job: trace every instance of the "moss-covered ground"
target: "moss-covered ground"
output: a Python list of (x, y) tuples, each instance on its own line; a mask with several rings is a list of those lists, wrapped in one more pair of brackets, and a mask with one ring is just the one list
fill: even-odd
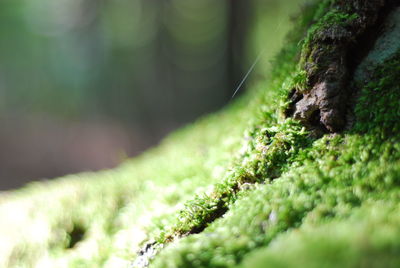
[(305, 9), (282, 52), (277, 57), (270, 75), (264, 80), (258, 81), (249, 92), (218, 113), (208, 116), (168, 137), (159, 146), (113, 170), (98, 173), (74, 175), (52, 181), (36, 183), (0, 196), (0, 267), (127, 267), (131, 266), (172, 267), (400, 267), (400, 105), (400, 51), (375, 69), (369, 80), (352, 84), (359, 92), (354, 109), (354, 124), (344, 132), (315, 138), (296, 121), (282, 117), (290, 89), (304, 84), (304, 73), (299, 66), (299, 53), (311, 23), (325, 18), (329, 0)]

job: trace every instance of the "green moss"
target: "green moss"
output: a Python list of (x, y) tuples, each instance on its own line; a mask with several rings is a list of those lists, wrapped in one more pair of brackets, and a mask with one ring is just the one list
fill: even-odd
[[(130, 263), (140, 248), (140, 243), (146, 239), (148, 229), (156, 228), (158, 224), (163, 224), (165, 220), (159, 222), (151, 220), (155, 216), (164, 218), (181, 208), (181, 203), (191, 198), (197, 192), (202, 191), (211, 184), (219, 181), (224, 167), (230, 163), (232, 155), (242, 147), (242, 134), (248, 125), (241, 123), (250, 121), (254, 112), (250, 109), (244, 110), (246, 97), (231, 106), (229, 112), (219, 113), (201, 120), (170, 136), (158, 147), (133, 160), (128, 161), (120, 167), (110, 171), (73, 175), (54, 181), (35, 183), (14, 192), (2, 194), (0, 198), (0, 232), (3, 239), (0, 254), (0, 267), (26, 265), (46, 260), (50, 263), (62, 263), (70, 265), (74, 263), (84, 263), (88, 266), (112, 266), (116, 263), (123, 262)], [(82, 240), (76, 242), (73, 248), (69, 248), (72, 229), (78, 225), (85, 229), (85, 234)], [(224, 133), (232, 133), (228, 138)]]
[[(358, 14), (351, 14), (345, 13), (334, 8), (325, 13), (319, 21), (311, 27), (306, 38), (304, 42), (306, 45), (312, 41), (317, 36), (322, 32), (328, 31), (333, 28), (342, 27), (347, 27), (353, 21), (359, 18)], [(324, 2), (322, 5), (326, 5)]]
[[(400, 136), (393, 132), (400, 123), (392, 118), (382, 117), (376, 121), (369, 118), (362, 119), (366, 104), (360, 102), (356, 111), (357, 123), (353, 130), (340, 135), (328, 136), (314, 142), (312, 146), (300, 151), (288, 170), (277, 179), (271, 182), (256, 185), (256, 189), (249, 190), (241, 195), (222, 218), (214, 222), (200, 234), (186, 237), (164, 249), (154, 263), (154, 267), (225, 267), (241, 263), (244, 256), (243, 267), (298, 267), (303, 264), (318, 267), (343, 263), (345, 267), (356, 267), (365, 262), (371, 263), (371, 267), (378, 267), (382, 263), (390, 264), (392, 268), (400, 261), (398, 256), (400, 233), (397, 227), (400, 223), (400, 218), (391, 216), (397, 215), (400, 198)], [(399, 74), (395, 69), (391, 69), (372, 83), (391, 80), (380, 88), (390, 96), (398, 92), (397, 78)], [(363, 87), (361, 95), (368, 97), (379, 106), (381, 95), (374, 94), (374, 88), (369, 85)], [(398, 101), (399, 97), (385, 100), (388, 107), (393, 107)], [(384, 230), (372, 232), (370, 236), (360, 241), (374, 226), (379, 230), (380, 225)], [(246, 255), (260, 247), (266, 247), (255, 255)], [(362, 134), (357, 131), (366, 127), (370, 130)], [(362, 228), (356, 228), (351, 224), (358, 221)], [(298, 238), (300, 233), (306, 233), (304, 241)], [(280, 238), (282, 233), (287, 233), (284, 238)], [(393, 64), (388, 64), (386, 68), (391, 68)], [(378, 262), (377, 257), (385, 258)], [(335, 234), (326, 233), (327, 229)], [(390, 137), (384, 133), (393, 133)], [(335, 240), (337, 231), (339, 239)], [(392, 112), (397, 113), (396, 107)], [(352, 247), (349, 251), (346, 246)]]
[[(306, 142), (282, 165), (280, 161), (273, 165), (278, 171), (279, 179), (269, 180), (272, 171), (267, 168), (258, 169), (257, 165), (249, 170), (259, 170), (258, 176), (264, 180), (254, 180), (256, 186), (241, 192), (233, 202), (229, 203), (225, 216), (213, 222), (201, 233), (183, 238), (166, 247), (156, 259), (152, 267), (225, 267), (240, 264), (245, 257), (242, 267), (298, 267), (303, 265), (312, 267), (331, 266), (357, 267), (366, 263), (372, 267), (381, 267), (382, 263), (390, 267), (397, 267), (400, 261), (398, 256), (400, 233), (396, 227), (400, 225), (400, 217), (391, 217), (397, 213), (400, 199), (400, 169), (399, 104), (399, 61), (397, 56), (377, 67), (371, 82), (357, 86), (362, 89), (355, 109), (356, 125), (349, 131), (340, 135), (328, 136), (314, 142), (311, 146)], [(268, 144), (269, 131), (260, 133), (261, 146)], [(372, 228), (380, 226), (385, 230), (371, 232), (371, 236), (360, 241)], [(259, 150), (253, 150), (249, 154), (256, 158), (264, 153)], [(266, 247), (256, 254), (247, 255), (259, 247)], [(306, 232), (304, 241), (298, 238), (298, 232)], [(359, 220), (363, 228), (356, 228), (352, 224)], [(286, 147), (277, 147), (278, 151), (283, 149), (282, 155), (288, 151)], [(289, 250), (287, 254), (277, 252), (284, 251), (288, 246)], [(292, 77), (291, 83), (296, 83), (296, 76)], [(325, 232), (332, 229), (333, 235)], [(280, 235), (287, 233), (281, 241)]]
[(392, 100), (398, 100), (400, 96), (400, 53), (398, 53), (382, 66), (372, 71), (373, 75), (370, 79), (369, 83), (365, 86), (365, 90), (361, 92), (358, 103), (355, 109), (356, 111), (358, 122), (353, 131), (357, 131), (361, 133), (376, 132), (380, 132), (382, 140), (392, 136), (396, 136), (399, 132), (399, 127), (398, 120), (400, 113), (400, 108), (397, 102)]
[(247, 256), (241, 267), (266, 267), (267, 264), (272, 267), (328, 267), (399, 267), (400, 261), (398, 256), (400, 252), (399, 242), (395, 241), (399, 238), (399, 217), (400, 213), (398, 203), (390, 201), (383, 202), (379, 201), (376, 203), (365, 205), (358, 209), (354, 209), (352, 216), (345, 220), (335, 220), (319, 226), (303, 226), (295, 232), (290, 232), (279, 237), (276, 240), (270, 247), (262, 248)]
[(310, 27), (306, 37), (302, 42), (304, 46), (303, 45), (303, 50), (307, 51), (307, 49), (314, 40), (321, 37), (320, 35), (325, 32), (330, 31), (337, 30), (338, 28), (345, 29), (351, 25), (351, 23), (359, 18), (359, 15), (356, 13), (349, 13), (345, 12), (346, 8), (343, 7), (344, 3), (341, 3), (341, 9), (338, 9), (337, 2), (340, 2), (337, 0), (323, 0), (325, 1), (320, 1), (316, 11), (314, 14), (313, 20), (315, 23)]
[(282, 172), (293, 160), (302, 146), (305, 146), (310, 142), (305, 131), (298, 123), (288, 120), (276, 127), (270, 128), (256, 129), (249, 134), (249, 142), (245, 146), (241, 157), (232, 165), (232, 169), (228, 171), (222, 182), (214, 185), (213, 189), (210, 193), (195, 197), (194, 199), (187, 202), (184, 208), (179, 214), (176, 220), (177, 223), (171, 227), (167, 228), (167, 233), (163, 232), (161, 237), (155, 240), (159, 242), (164, 243), (170, 240), (174, 237), (192, 233), (197, 233), (202, 231), (208, 224), (224, 214), (227, 210), (229, 205), (236, 200), (238, 192), (247, 184), (261, 183), (279, 177)]
[[(300, 92), (308, 92), (311, 77), (317, 75), (322, 72), (334, 61), (340, 56), (334, 51), (337, 47), (337, 43), (343, 40), (348, 40), (345, 42), (353, 42), (357, 41), (351, 39), (355, 38), (349, 29), (354, 28), (354, 23), (360, 18), (359, 14), (355, 13), (354, 9), (346, 7), (344, 1), (332, 0), (319, 1), (319, 2), (312, 21), (313, 22), (309, 29), (305, 38), (301, 41), (302, 47), (302, 55), (299, 64), (299, 70), (307, 70), (307, 72), (299, 71), (298, 78), (301, 81), (293, 88)], [(322, 52), (325, 56), (321, 57)]]
[(249, 107), (256, 107), (252, 122), (245, 131), (241, 149), (232, 160), (219, 182), (213, 185), (207, 193), (203, 193), (188, 201), (178, 215), (169, 218), (167, 224), (158, 225), (150, 241), (154, 240), (161, 244), (168, 243), (179, 237), (200, 232), (217, 218), (221, 217), (236, 200), (239, 192), (249, 184), (264, 183), (280, 176), (283, 171), (287, 169), (302, 148), (309, 146), (312, 140), (300, 124), (290, 119), (280, 120), (280, 111), (275, 109), (290, 89), (294, 83), (300, 83), (299, 78), (305, 72), (296, 72), (297, 67), (296, 56), (299, 52), (298, 41), (304, 34), (307, 23), (300, 23), (292, 36), (292, 40), (279, 55), (275, 64), (279, 67), (273, 70), (273, 79), (269, 84), (269, 90), (265, 93), (265, 87), (255, 93)]
[(116, 169), (99, 173), (74, 175), (53, 181), (32, 184), (17, 191), (0, 195), (0, 267), (7, 267), (116, 267), (129, 266), (138, 256), (137, 252), (149, 241), (148, 257), (156, 256), (151, 267), (309, 267), (347, 267), (372, 266), (398, 267), (399, 263), (400, 237), (399, 225), (400, 177), (399, 95), (400, 59), (399, 54), (376, 69), (367, 84), (358, 83), (353, 86), (361, 91), (355, 109), (355, 124), (348, 132), (312, 139), (298, 122), (282, 118), (280, 107), (286, 103), (286, 96), (293, 88), (302, 87), (307, 83), (305, 74), (298, 65), (300, 47), (299, 40), (316, 33), (304, 34), (310, 23), (321, 18), (327, 22), (337, 24), (345, 22), (353, 17), (329, 11), (331, 15), (324, 15), (335, 1), (324, 1), (319, 5), (312, 5), (299, 20), (298, 27), (291, 35), (290, 41), (276, 59), (268, 81), (261, 81), (249, 92), (221, 112), (208, 116), (170, 136), (158, 147)]

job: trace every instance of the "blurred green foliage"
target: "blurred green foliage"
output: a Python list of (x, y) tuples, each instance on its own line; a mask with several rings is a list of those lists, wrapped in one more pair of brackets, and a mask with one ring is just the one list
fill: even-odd
[(75, 119), (98, 117), (109, 117), (132, 124), (157, 125), (176, 125), (192, 120), (202, 114), (216, 109), (228, 101), (234, 89), (260, 50), (265, 52), (259, 73), (264, 73), (270, 59), (281, 45), (288, 26), (288, 14), (296, 9), (300, 0), (291, 1), (263, 0), (241, 1), (183, 0), (153, 1), (137, 0), (5, 0), (0, 2), (0, 31), (2, 38), (0, 45), (0, 108), (3, 115), (11, 113), (36, 113)]
[(18, 186), (33, 179), (56, 177), (66, 174), (112, 167), (121, 161), (124, 155), (133, 156), (159, 141), (165, 133), (206, 113), (212, 112), (231, 101), (232, 94), (260, 54), (260, 61), (239, 91), (239, 95), (251, 87), (251, 83), (265, 83), (272, 57), (283, 44), (283, 38), (290, 26), (289, 14), (293, 14), (303, 0), (104, 0), (2, 0), (0, 4), (0, 122), (0, 148), (0, 189), (7, 189)]

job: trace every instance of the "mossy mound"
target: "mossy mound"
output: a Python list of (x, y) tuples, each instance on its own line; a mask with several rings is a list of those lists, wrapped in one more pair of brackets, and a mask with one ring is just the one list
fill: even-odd
[(357, 92), (351, 118), (354, 123), (343, 132), (315, 137), (298, 122), (282, 115), (288, 105), (287, 97), (292, 89), (303, 87), (306, 78), (298, 57), (305, 43), (298, 42), (318, 30), (310, 26), (321, 21), (326, 21), (336, 1), (323, 1), (305, 9), (285, 48), (278, 56), (268, 81), (260, 81), (254, 89), (222, 111), (207, 117), (173, 134), (156, 148), (114, 170), (91, 174), (74, 175), (53, 181), (32, 184), (22, 189), (0, 195), (0, 267), (7, 267), (170, 267), (400, 267), (400, 105), (400, 49), (368, 69), (368, 79), (352, 81), (351, 86)]

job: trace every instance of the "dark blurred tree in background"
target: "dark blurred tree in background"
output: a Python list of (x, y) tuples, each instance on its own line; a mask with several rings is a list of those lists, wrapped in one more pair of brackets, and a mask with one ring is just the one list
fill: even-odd
[(137, 154), (155, 143), (168, 132), (205, 114), (216, 110), (229, 102), (234, 90), (261, 50), (267, 50), (260, 63), (258, 75), (264, 74), (272, 55), (280, 45), (288, 25), (288, 15), (302, 0), (227, 0), (223, 1), (207, 0), (2, 0), (0, 4), (0, 104), (0, 190), (18, 186), (29, 180), (63, 175), (68, 173), (112, 167), (122, 161), (125, 157)]

